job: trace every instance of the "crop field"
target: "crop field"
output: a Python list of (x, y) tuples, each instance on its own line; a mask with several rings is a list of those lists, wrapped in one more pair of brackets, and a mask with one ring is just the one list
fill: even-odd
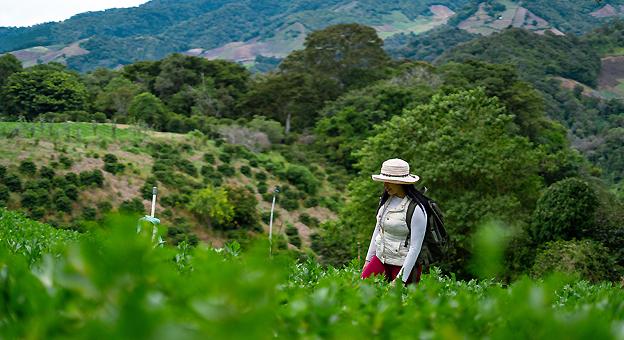
[(359, 265), (355, 261), (342, 269), (324, 268), (314, 262), (297, 262), (277, 256), (270, 257), (265, 243), (243, 254), (235, 242), (216, 250), (202, 246), (192, 249), (184, 242), (176, 247), (155, 247), (147, 236), (137, 235), (133, 223), (122, 218), (110, 218), (110, 227), (97, 233), (78, 235), (29, 220), (14, 212), (0, 210), (0, 293), (4, 299), (0, 319), (0, 335), (4, 338), (44, 338), (72, 336), (82, 338), (170, 338), (183, 339), (206, 338), (306, 338), (377, 338), (476, 339), (544, 338), (553, 339), (624, 339), (624, 295), (621, 288), (609, 282), (595, 285), (556, 275), (539, 282), (524, 278), (506, 287), (491, 280), (460, 281), (432, 269), (417, 286), (392, 286), (378, 279), (362, 281), (359, 277)]

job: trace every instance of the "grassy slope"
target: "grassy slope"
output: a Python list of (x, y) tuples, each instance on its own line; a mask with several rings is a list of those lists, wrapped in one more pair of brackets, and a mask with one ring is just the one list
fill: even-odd
[[(103, 170), (105, 181), (102, 188), (91, 188), (80, 192), (78, 200), (73, 203), (73, 211), (71, 215), (59, 215), (54, 212), (48, 212), (44, 218), (67, 224), (79, 216), (84, 207), (96, 207), (99, 202), (107, 201), (117, 208), (122, 202), (141, 196), (140, 189), (150, 175), (154, 160), (150, 152), (149, 143), (174, 145), (180, 152), (182, 158), (187, 159), (198, 168), (207, 164), (202, 157), (205, 152), (217, 155), (222, 151), (213, 141), (205, 138), (186, 135), (141, 130), (137, 127), (120, 125), (116, 128), (108, 124), (68, 123), (17, 123), (1, 122), (0, 128), (0, 165), (7, 166), (9, 173), (15, 173), (21, 160), (31, 160), (39, 167), (45, 165), (50, 166), (63, 154), (75, 161), (69, 169), (56, 168), (56, 173), (60, 175), (70, 172), (78, 173), (83, 171), (104, 168), (103, 156), (108, 153), (116, 155), (121, 163), (126, 165), (126, 169), (120, 174), (114, 175)], [(309, 245), (309, 235), (312, 229), (299, 222), (299, 215), (304, 212), (322, 221), (334, 218), (335, 214), (325, 207), (304, 208), (300, 200), (300, 208), (289, 212), (278, 204), (276, 208), (279, 215), (274, 224), (274, 232), (284, 233), (286, 223), (291, 223), (296, 226), (305, 245)], [(175, 225), (174, 220), (181, 217), (187, 219), (195, 232), (201, 239), (220, 245), (226, 240), (223, 233), (206, 228), (185, 209), (178, 207), (169, 207), (172, 213), (168, 218), (161, 215), (167, 208), (158, 203), (156, 213), (166, 225)], [(233, 177), (224, 179), (226, 184), (240, 186), (248, 186), (254, 190), (260, 212), (270, 211), (270, 203), (263, 201), (262, 196), (257, 190), (258, 181), (237, 171)], [(266, 181), (270, 191), (276, 185), (288, 185), (287, 181), (279, 179), (258, 164), (256, 168), (252, 167), (252, 173), (265, 172), (268, 176)], [(259, 160), (288, 164), (282, 156), (276, 152), (265, 152), (257, 154)], [(327, 181), (323, 180), (318, 197), (337, 195), (335, 191)], [(177, 188), (160, 184), (159, 188), (160, 198), (178, 193)], [(13, 193), (7, 205), (11, 209), (20, 209), (19, 197)], [(176, 173), (198, 186), (202, 186), (202, 176), (193, 177), (182, 173)], [(238, 170), (242, 165), (249, 164), (249, 160), (232, 158), (231, 165)], [(322, 167), (317, 167), (317, 176), (325, 176)], [(150, 204), (149, 200), (142, 200), (147, 213)], [(17, 130), (19, 135), (12, 138), (5, 138), (10, 134), (15, 134)], [(263, 226), (267, 229), (268, 221), (262, 220)], [(182, 151), (184, 145), (188, 145), (186, 151)], [(216, 165), (222, 164), (217, 158)]]

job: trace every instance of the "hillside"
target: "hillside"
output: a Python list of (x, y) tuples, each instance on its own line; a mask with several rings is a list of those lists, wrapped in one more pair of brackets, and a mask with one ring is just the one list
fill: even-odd
[(75, 70), (86, 71), (99, 67), (113, 68), (140, 60), (156, 60), (175, 52), (210, 58), (220, 58), (234, 60), (253, 68), (258, 56), (283, 58), (292, 51), (302, 48), (306, 34), (333, 24), (355, 22), (374, 27), (382, 38), (423, 33), (446, 24), (470, 33), (487, 35), (511, 26), (526, 29), (542, 34), (547, 31), (557, 34), (576, 34), (586, 32), (607, 20), (621, 15), (620, 9), (624, 2), (620, 0), (581, 3), (572, 1), (549, 2), (500, 0), (492, 1), (457, 0), (381, 1), (324, 0), (311, 3), (306, 1), (283, 2), (271, 0), (254, 1), (161, 0), (149, 2), (136, 8), (118, 9), (80, 14), (60, 23), (48, 23), (26, 28), (0, 28), (0, 52), (13, 52), (26, 66), (53, 61), (65, 63)]
[[(125, 125), (112, 125), (92, 123), (0, 123), (0, 200), (9, 208), (23, 211), (32, 217), (60, 227), (84, 231), (89, 230), (109, 212), (118, 210), (127, 213), (143, 215), (149, 211), (152, 186), (159, 186), (159, 196), (156, 214), (169, 229), (169, 241), (175, 243), (182, 240), (203, 240), (220, 247), (227, 239), (249, 239), (253, 234), (268, 228), (271, 194), (275, 186), (282, 187), (276, 205), (275, 233), (282, 236), (294, 228), (295, 234), (282, 239), (300, 247), (310, 248), (310, 236), (321, 222), (335, 217), (336, 204), (342, 199), (326, 180), (326, 173), (322, 167), (310, 162), (288, 161), (281, 155), (288, 155), (288, 151), (251, 151), (245, 147), (208, 139), (200, 133), (187, 135), (156, 132)], [(195, 189), (219, 185), (227, 190), (230, 203), (235, 205), (233, 219), (219, 223), (202, 219), (189, 208)], [(262, 141), (262, 133), (256, 132), (257, 137)]]

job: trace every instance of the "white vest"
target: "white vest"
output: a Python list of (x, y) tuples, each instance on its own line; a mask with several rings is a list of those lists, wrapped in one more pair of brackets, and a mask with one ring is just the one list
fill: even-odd
[(388, 208), (389, 198), (381, 208), (379, 213), (377, 223), (381, 228), (375, 240), (376, 248), (376, 256), (380, 259), (382, 263), (399, 266), (403, 265), (409, 249), (409, 245), (405, 247), (405, 241), (408, 235), (409, 231), (406, 220), (406, 215), (410, 200), (406, 194), (399, 205), (392, 209)]

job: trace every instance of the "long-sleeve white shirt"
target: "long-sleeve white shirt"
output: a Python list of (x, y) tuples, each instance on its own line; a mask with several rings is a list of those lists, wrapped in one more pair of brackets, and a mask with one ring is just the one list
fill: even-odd
[[(419, 204), (418, 206), (414, 211), (411, 221), (411, 229), (409, 245), (409, 249), (405, 258), (401, 269), (398, 275), (400, 275), (403, 282), (407, 282), (410, 274), (415, 264), (422, 247), (425, 234), (427, 219), (426, 213)], [(377, 253), (376, 240), (383, 227), (383, 218), (388, 210), (396, 209), (403, 201), (402, 197), (390, 196), (387, 201), (378, 212), (377, 219), (378, 222), (373, 233), (366, 259), (368, 262)]]

